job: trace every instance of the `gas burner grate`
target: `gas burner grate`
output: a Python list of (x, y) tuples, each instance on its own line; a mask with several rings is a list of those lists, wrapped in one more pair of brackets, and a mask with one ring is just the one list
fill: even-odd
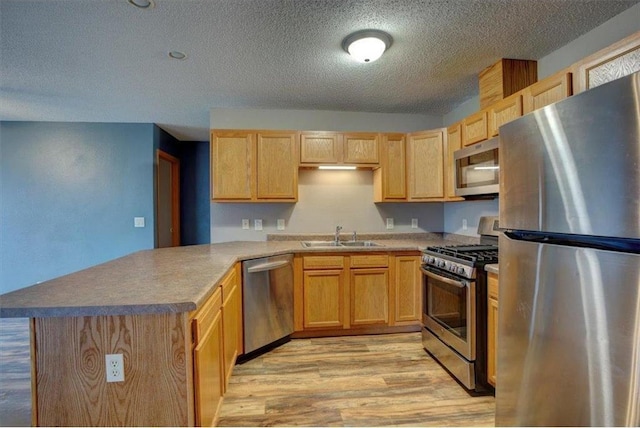
[(462, 261), (465, 261), (473, 263), (496, 263), (498, 260), (498, 249), (496, 246), (486, 245), (456, 245), (452, 246), (444, 246), (428, 247), (424, 252), (429, 253), (438, 254)]

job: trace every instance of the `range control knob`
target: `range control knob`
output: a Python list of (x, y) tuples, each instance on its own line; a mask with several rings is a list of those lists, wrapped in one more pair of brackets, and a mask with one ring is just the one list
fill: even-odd
[(446, 266), (446, 262), (443, 260), (439, 260), (437, 266), (441, 268), (444, 268)]
[(458, 274), (463, 275), (465, 274), (465, 270), (464, 267), (458, 267), (457, 272)]

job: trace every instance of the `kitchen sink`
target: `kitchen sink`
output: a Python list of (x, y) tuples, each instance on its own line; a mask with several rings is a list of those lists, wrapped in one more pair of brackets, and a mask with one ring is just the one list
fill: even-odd
[(371, 241), (343, 241), (339, 242), (331, 241), (302, 241), (301, 243), (303, 247), (308, 248), (336, 247), (378, 247), (384, 245)]

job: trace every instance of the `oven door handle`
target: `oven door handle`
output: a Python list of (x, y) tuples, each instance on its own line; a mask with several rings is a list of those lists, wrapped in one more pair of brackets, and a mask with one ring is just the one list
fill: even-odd
[(459, 288), (465, 288), (467, 284), (461, 282), (438, 275), (426, 270), (422, 267), (419, 269), (421, 270), (423, 274), (434, 279)]

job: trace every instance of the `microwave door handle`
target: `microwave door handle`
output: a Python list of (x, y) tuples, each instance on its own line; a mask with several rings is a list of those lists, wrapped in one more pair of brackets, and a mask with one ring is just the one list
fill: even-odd
[(445, 283), (459, 288), (465, 288), (465, 284), (455, 280), (444, 277), (441, 276), (428, 271), (421, 267), (420, 269), (425, 275), (434, 279)]

